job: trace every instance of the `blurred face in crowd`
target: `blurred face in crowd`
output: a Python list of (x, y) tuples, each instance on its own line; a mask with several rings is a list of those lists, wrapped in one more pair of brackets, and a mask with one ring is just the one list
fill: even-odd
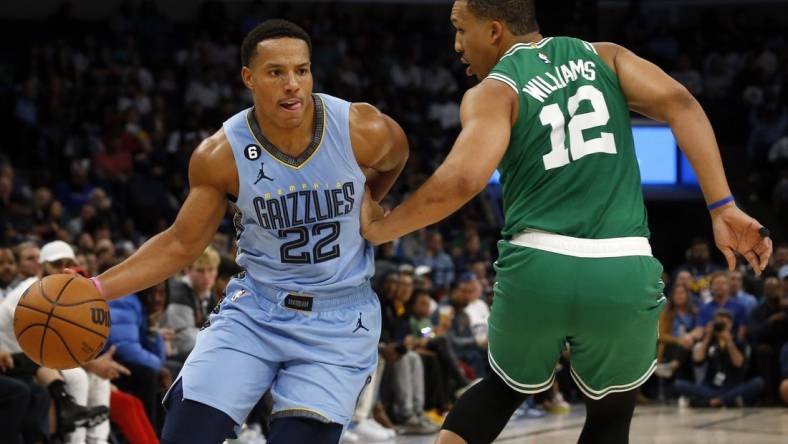
[(75, 266), (77, 264), (73, 259), (65, 258), (50, 262), (46, 262), (42, 264), (42, 268), (43, 276), (46, 276), (54, 274), (60, 274), (64, 273), (67, 269)]
[(486, 279), (487, 275), (487, 266), (486, 262), (482, 261), (471, 263), (470, 267), (471, 271), (475, 274), (478, 279)]
[(690, 259), (693, 263), (698, 264), (706, 264), (709, 260), (710, 256), (709, 245), (706, 243), (697, 243), (692, 245), (690, 251)]
[(88, 233), (81, 233), (78, 238), (77, 245), (79, 250), (87, 252), (89, 251), (93, 251), (95, 246), (94, 244), (93, 237)]
[(399, 275), (395, 273), (389, 273), (385, 278), (383, 285), (383, 291), (385, 299), (393, 299), (397, 291), (399, 283)]
[(682, 286), (688, 289), (691, 287), (692, 281), (692, 277), (691, 273), (685, 270), (682, 270), (676, 274), (674, 286)]
[(429, 274), (424, 274), (415, 278), (415, 288), (420, 289), (428, 290), (432, 290), (433, 286), (432, 280)]
[(389, 243), (382, 244), (379, 249), (378, 258), (390, 259), (395, 257), (395, 250), (393, 242), (387, 242)]
[(205, 265), (197, 265), (189, 268), (187, 274), (193, 288), (198, 295), (204, 295), (214, 286), (218, 271), (218, 267), (212, 267)]
[(451, 294), (451, 299), (454, 305), (458, 307), (466, 307), (471, 300), (472, 291), (473, 293), (472, 283), (468, 281), (459, 283), (452, 291)]
[(397, 291), (396, 299), (402, 303), (407, 303), (411, 298), (413, 293), (414, 287), (414, 281), (412, 276), (405, 274), (400, 275)]
[(681, 285), (675, 285), (672, 290), (671, 300), (675, 308), (687, 308), (688, 304), (689, 297), (687, 288)]
[(100, 239), (95, 245), (95, 252), (100, 263), (114, 258), (115, 254), (115, 249), (114, 245), (111, 240), (107, 239)]
[(730, 286), (729, 281), (727, 276), (721, 274), (713, 277), (710, 283), (710, 290), (715, 300), (720, 301), (726, 300), (730, 292)]
[(483, 290), (481, 283), (478, 279), (474, 279), (468, 282), (467, 282), (469, 290), (469, 303), (475, 301), (481, 297)]
[(419, 293), (415, 302), (412, 309), (414, 317), (418, 319), (422, 319), (427, 318), (430, 314), (430, 296), (426, 293)]
[(498, 57), (498, 49), (496, 45), (502, 34), (502, 28), (500, 22), (495, 22), (489, 19), (475, 16), (468, 8), (467, 2), (463, 0), (454, 1), (450, 20), (455, 29), (454, 49), (460, 56), (463, 63), (467, 65), (466, 74), (475, 76), (479, 80), (483, 80), (496, 64)]
[(17, 272), (16, 262), (13, 253), (10, 249), (4, 248), (0, 250), (0, 286), (5, 287), (15, 280)]
[(763, 292), (764, 298), (766, 302), (770, 307), (775, 308), (779, 305), (781, 300), (782, 294), (782, 285), (777, 277), (769, 277), (764, 280)]
[(775, 268), (779, 269), (781, 266), (788, 265), (788, 245), (780, 245), (775, 249), (774, 256), (774, 262)]
[(24, 279), (38, 275), (41, 269), (41, 265), (39, 262), (39, 255), (40, 251), (38, 247), (34, 246), (30, 246), (21, 250), (18, 265), (18, 271)]
[(443, 247), (443, 241), (441, 233), (431, 233), (428, 238), (427, 245), (428, 249), (433, 252), (437, 252), (442, 251)]
[(281, 129), (293, 129), (301, 126), (309, 108), (314, 106), (312, 99), (313, 79), (311, 70), (310, 51), (306, 41), (295, 38), (285, 37), (263, 40), (257, 44), (256, 53), (251, 59), (248, 66), (242, 67), (242, 77), (245, 85), (252, 92), (257, 112), (262, 114), (268, 122)]
[(466, 245), (466, 252), (473, 254), (479, 252), (481, 247), (479, 235), (474, 233), (467, 238)]
[(730, 293), (733, 295), (737, 294), (743, 287), (743, 276), (741, 272), (737, 270), (728, 273), (729, 281)]
[(148, 309), (149, 313), (160, 313), (165, 309), (167, 297), (166, 292), (166, 286), (164, 282), (161, 282), (154, 287), (151, 291), (149, 298), (148, 305)]

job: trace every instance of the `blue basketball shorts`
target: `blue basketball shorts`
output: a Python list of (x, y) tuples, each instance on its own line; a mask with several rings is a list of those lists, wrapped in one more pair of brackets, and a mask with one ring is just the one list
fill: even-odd
[(218, 313), (210, 315), (209, 326), (198, 334), (197, 341), (178, 378), (182, 381), (184, 398), (205, 404), (224, 412), (240, 425), (264, 393), (270, 388), (274, 400), (272, 418), (297, 416), (346, 425), (350, 420), (358, 398), (377, 365), (377, 349), (381, 328), (381, 317), (379, 299), (368, 284), (348, 294), (327, 296), (298, 297), (294, 304), (288, 292), (264, 286), (251, 279), (248, 274), (230, 281)]

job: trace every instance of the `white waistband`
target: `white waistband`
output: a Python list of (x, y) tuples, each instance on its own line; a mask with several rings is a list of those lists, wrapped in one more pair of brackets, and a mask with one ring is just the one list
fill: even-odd
[(510, 241), (512, 244), (551, 252), (559, 254), (577, 257), (592, 258), (635, 256), (652, 256), (651, 248), (647, 238), (643, 237), (630, 237), (599, 239), (589, 239), (577, 238), (545, 232), (530, 230), (525, 230)]

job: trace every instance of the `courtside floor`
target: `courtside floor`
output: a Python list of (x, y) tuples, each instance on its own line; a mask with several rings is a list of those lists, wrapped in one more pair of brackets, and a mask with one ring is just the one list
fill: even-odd
[[(639, 406), (636, 410), (631, 431), (630, 444), (650, 443), (654, 444), (788, 444), (788, 408), (703, 409), (679, 409), (674, 406)], [(583, 406), (574, 406), (570, 415), (548, 415), (544, 418), (512, 420), (496, 442), (508, 444), (576, 443), (584, 420)], [(431, 444), (435, 441), (433, 437), (397, 437), (396, 444)]]

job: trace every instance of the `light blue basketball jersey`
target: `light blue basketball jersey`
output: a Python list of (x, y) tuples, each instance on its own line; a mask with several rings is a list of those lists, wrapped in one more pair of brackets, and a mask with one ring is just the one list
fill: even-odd
[(226, 121), (223, 126), (234, 155), (240, 182), (235, 226), (239, 236), (237, 262), (254, 279), (263, 284), (293, 292), (305, 293), (317, 297), (351, 291), (368, 283), (373, 273), (374, 260), (372, 247), (360, 235), (360, 213), (366, 178), (355, 160), (350, 140), (349, 119), (350, 102), (323, 94), (314, 94), (315, 122), (312, 142), (297, 159), (280, 152), (262, 133), (251, 108), (240, 112)]

